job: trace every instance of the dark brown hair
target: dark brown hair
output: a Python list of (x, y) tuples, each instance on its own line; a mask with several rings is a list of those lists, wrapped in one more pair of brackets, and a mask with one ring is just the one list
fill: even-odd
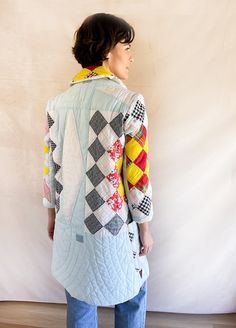
[(84, 67), (95, 65), (101, 65), (103, 60), (107, 59), (106, 57), (110, 50), (112, 50), (118, 42), (126, 43), (130, 43), (133, 41), (135, 34), (133, 27), (128, 24), (125, 20), (116, 16), (109, 14), (102, 13), (98, 13), (87, 17), (79, 28), (75, 33), (75, 43), (73, 48), (72, 46), (72, 52), (78, 62)]

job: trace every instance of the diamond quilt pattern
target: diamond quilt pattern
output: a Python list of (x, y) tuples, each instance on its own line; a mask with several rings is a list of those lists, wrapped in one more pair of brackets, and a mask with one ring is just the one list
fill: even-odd
[[(121, 210), (124, 199), (124, 191), (123, 184), (120, 178), (120, 172), (123, 160), (123, 148), (122, 143), (124, 139), (122, 122), (124, 114), (120, 113), (102, 112), (96, 111), (93, 112), (89, 123), (92, 130), (89, 136), (89, 145), (88, 149), (89, 153), (92, 157), (93, 164), (86, 172), (87, 178), (93, 186), (93, 191), (87, 188), (88, 192), (86, 199), (89, 209), (94, 213), (88, 215), (85, 221), (86, 226), (91, 233), (93, 234), (102, 229), (114, 235), (118, 234), (127, 218)], [(109, 222), (103, 218), (109, 207), (110, 210), (109, 215)], [(93, 219), (96, 223), (96, 230), (92, 223), (91, 223)], [(106, 224), (101, 224), (104, 220)]]

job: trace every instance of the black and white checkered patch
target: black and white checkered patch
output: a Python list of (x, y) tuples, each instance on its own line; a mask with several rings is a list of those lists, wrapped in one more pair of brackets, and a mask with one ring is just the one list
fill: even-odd
[(129, 116), (129, 113), (126, 113), (123, 120), (123, 123), (125, 123)]
[(145, 108), (143, 104), (138, 100), (135, 105), (133, 112), (131, 113), (131, 117), (132, 116), (137, 119), (141, 121), (142, 122), (144, 122), (144, 118)]
[(151, 206), (151, 199), (147, 196), (145, 196), (141, 202), (137, 207), (137, 209), (146, 215), (149, 215), (150, 214)]

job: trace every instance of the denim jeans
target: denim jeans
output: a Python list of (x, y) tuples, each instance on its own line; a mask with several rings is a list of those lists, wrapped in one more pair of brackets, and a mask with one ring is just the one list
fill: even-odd
[[(147, 288), (147, 281), (145, 281), (141, 287), (139, 293), (134, 297), (126, 302), (115, 305), (115, 328), (145, 328), (146, 312)], [(72, 297), (67, 290), (65, 290), (67, 301), (67, 328), (98, 328), (97, 311), (97, 306), (89, 304)]]

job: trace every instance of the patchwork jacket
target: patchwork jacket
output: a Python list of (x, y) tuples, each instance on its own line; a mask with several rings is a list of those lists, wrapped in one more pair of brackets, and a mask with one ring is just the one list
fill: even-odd
[(47, 119), (44, 149), (45, 157), (44, 170), (43, 203), (46, 208), (56, 208), (56, 216), (53, 245), (52, 274), (72, 296), (88, 303), (102, 306), (118, 304), (134, 297), (150, 273), (146, 256), (139, 256), (140, 246), (138, 223), (148, 222), (153, 218), (152, 189), (149, 177), (147, 128), (148, 120), (142, 95), (129, 91), (117, 77), (101, 66), (85, 68), (74, 78), (68, 90), (48, 101), (46, 112)]

